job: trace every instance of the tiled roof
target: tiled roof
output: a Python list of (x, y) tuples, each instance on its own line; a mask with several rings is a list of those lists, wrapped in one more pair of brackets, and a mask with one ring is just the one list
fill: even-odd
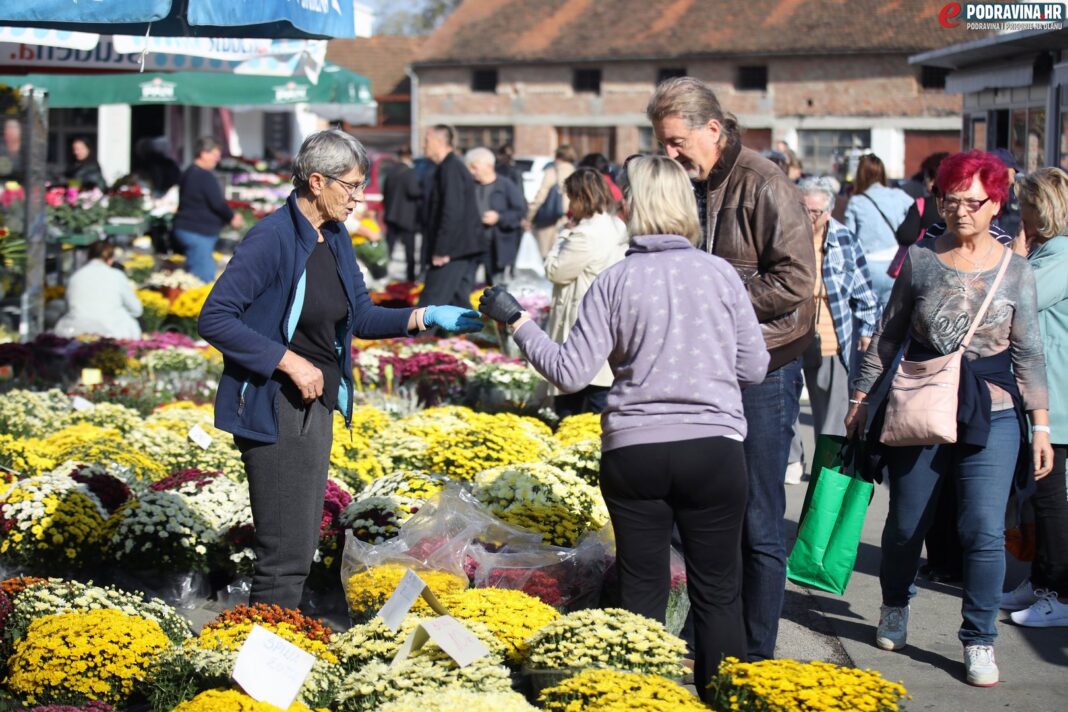
[(375, 97), (393, 94), (410, 94), (409, 81), (405, 73), (406, 66), (412, 61), (417, 45), (421, 41), (425, 42), (426, 37), (415, 37), (382, 35), (369, 38), (345, 39), (329, 40), (327, 52), (327, 60), (363, 75), (371, 81), (372, 92)]
[(912, 53), (941, 47), (983, 36), (963, 26), (948, 30), (939, 23), (942, 0), (465, 0), (421, 46), (414, 61), (421, 63), (539, 62), (715, 56), (896, 52)]

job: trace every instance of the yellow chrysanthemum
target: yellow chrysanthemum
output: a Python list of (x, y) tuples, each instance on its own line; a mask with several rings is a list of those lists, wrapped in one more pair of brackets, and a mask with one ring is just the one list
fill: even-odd
[(25, 636), (17, 642), (9, 664), (8, 687), (24, 701), (31, 704), (68, 703), (78, 700), (99, 700), (114, 704), (122, 702), (131, 694), (136, 683), (144, 679), (148, 669), (158, 656), (171, 646), (170, 641), (156, 622), (112, 610), (92, 611), (46, 616), (31, 623)]

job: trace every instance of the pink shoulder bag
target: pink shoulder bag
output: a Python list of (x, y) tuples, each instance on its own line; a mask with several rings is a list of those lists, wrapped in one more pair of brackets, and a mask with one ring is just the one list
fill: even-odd
[(924, 446), (956, 443), (958, 435), (957, 430), (958, 396), (961, 362), (966, 349), (989, 307), (1007, 269), (1012, 253), (1005, 249), (997, 275), (968, 331), (957, 350), (949, 354), (924, 361), (901, 360), (891, 382), (880, 439), (881, 443), (890, 446)]

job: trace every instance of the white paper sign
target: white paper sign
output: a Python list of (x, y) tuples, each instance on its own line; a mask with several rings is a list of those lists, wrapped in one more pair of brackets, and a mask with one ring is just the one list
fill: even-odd
[(195, 424), (188, 432), (188, 437), (196, 444), (205, 450), (209, 449), (213, 441), (210, 435), (198, 424)]
[(73, 396), (71, 400), (71, 406), (75, 411), (84, 412), (88, 412), (93, 410), (95, 406), (92, 402), (80, 396)]
[(425, 600), (432, 610), (440, 615), (447, 615), (448, 612), (417, 574), (408, 569), (389, 600), (382, 607), (377, 614), (392, 631), (396, 632), (414, 603), (421, 596)]
[(480, 640), (456, 619), (447, 615), (423, 622), (409, 635), (390, 665), (397, 665), (423, 646), (428, 640), (432, 640), (462, 668), (481, 657), (488, 655), (490, 651)]
[(255, 624), (238, 654), (232, 677), (250, 697), (258, 701), (267, 702), (285, 710), (292, 705), (315, 661), (315, 656), (303, 650), (261, 626)]

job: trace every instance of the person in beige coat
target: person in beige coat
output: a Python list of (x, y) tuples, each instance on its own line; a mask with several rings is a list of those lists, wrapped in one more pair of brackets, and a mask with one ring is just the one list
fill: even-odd
[[(558, 235), (561, 228), (566, 225), (569, 203), (564, 186), (566, 180), (575, 170), (576, 152), (570, 145), (561, 145), (556, 149), (553, 166), (546, 168), (540, 188), (529, 206), (527, 220), (531, 223), (542, 258), (546, 257)], [(556, 222), (546, 225), (539, 225), (534, 222), (535, 216), (548, 196), (553, 185), (557, 185), (562, 198), (563, 214)]]
[[(603, 177), (593, 168), (579, 168), (564, 181), (564, 193), (569, 201), (573, 227), (563, 229), (545, 259), (546, 277), (555, 285), (547, 329), (548, 336), (558, 343), (563, 343), (577, 319), (581, 302), (591, 284), (601, 272), (624, 258), (628, 244), (628, 235), (625, 224), (615, 215), (612, 195)], [(588, 387), (574, 393), (564, 394), (552, 387), (549, 392), (555, 396), (554, 409), (560, 417), (586, 412), (600, 413), (603, 409), (614, 376), (605, 362)]]

